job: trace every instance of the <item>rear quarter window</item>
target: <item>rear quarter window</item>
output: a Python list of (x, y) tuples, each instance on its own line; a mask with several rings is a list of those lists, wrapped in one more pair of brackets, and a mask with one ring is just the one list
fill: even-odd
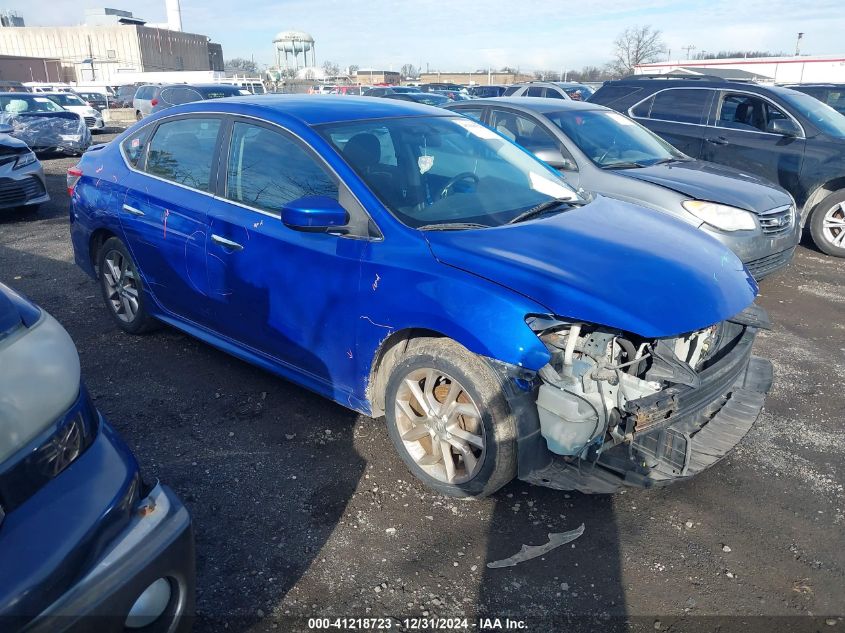
[(124, 140), (121, 145), (125, 159), (133, 168), (138, 168), (142, 162), (147, 140), (149, 137), (150, 127), (148, 126), (138, 131)]
[(631, 110), (634, 117), (693, 124), (702, 124), (710, 103), (713, 92), (705, 89), (693, 89), (676, 88), (660, 91)]
[(631, 97), (642, 91), (642, 87), (630, 86), (601, 86), (589, 100), (601, 104), (608, 105), (626, 98)]

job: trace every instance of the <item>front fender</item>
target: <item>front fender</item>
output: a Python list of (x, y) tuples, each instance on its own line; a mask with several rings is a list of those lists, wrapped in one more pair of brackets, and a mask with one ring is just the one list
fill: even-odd
[[(534, 372), (545, 365), (550, 357), (547, 349), (524, 321), (527, 315), (547, 312), (542, 306), (525, 297), (484, 279), (434, 261), (428, 253), (421, 253), (419, 265), (415, 267), (407, 252), (402, 260), (387, 258), (363, 262), (362, 271), (360, 313), (357, 319), (356, 381), (353, 390), (353, 396), (366, 403), (367, 386), (380, 345), (393, 333), (413, 329), (429, 330), (450, 338), (477, 354)], [(387, 261), (403, 261), (403, 266), (391, 265)]]

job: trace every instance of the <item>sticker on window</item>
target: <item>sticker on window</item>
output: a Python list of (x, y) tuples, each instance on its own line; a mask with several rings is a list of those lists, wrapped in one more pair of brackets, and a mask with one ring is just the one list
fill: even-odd
[(454, 122), (463, 127), (471, 133), (479, 138), (487, 140), (495, 140), (500, 139), (499, 135), (495, 132), (486, 127), (468, 119), (462, 118), (464, 119), (454, 119)]
[(617, 123), (621, 125), (626, 125), (630, 126), (635, 124), (627, 117), (623, 115), (616, 112), (610, 112), (606, 115)]

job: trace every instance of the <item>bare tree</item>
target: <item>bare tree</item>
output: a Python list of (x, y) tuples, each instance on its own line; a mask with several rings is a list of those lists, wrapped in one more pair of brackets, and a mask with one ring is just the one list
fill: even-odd
[(257, 70), (257, 66), (254, 61), (244, 58), (238, 58), (227, 59), (224, 63), (224, 68), (228, 71), (240, 73), (255, 73)]
[(340, 70), (339, 65), (333, 62), (327, 60), (322, 64), (322, 68), (326, 76), (337, 76), (340, 74)]
[(614, 42), (613, 60), (608, 65), (615, 75), (631, 75), (636, 65), (657, 61), (658, 57), (666, 52), (666, 48), (662, 40), (660, 31), (652, 28), (649, 24), (645, 26), (636, 26), (625, 29)]
[(413, 64), (405, 64), (400, 68), (400, 73), (403, 78), (415, 79), (419, 77), (418, 70)]
[(349, 75), (352, 75), (356, 74), (359, 69), (359, 65), (355, 64), (350, 64), (352, 65), (349, 65), (347, 70)]

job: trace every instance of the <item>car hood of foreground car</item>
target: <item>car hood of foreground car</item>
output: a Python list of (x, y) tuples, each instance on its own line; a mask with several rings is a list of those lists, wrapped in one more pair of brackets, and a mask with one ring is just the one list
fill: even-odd
[(538, 302), (555, 316), (613, 327), (647, 337), (673, 336), (706, 327), (739, 313), (753, 301), (758, 287), (739, 259), (718, 241), (672, 217), (598, 195), (592, 203), (537, 220), (494, 228), (453, 231), (425, 231), (425, 235), (436, 260), (499, 284)]
[(731, 168), (700, 160), (686, 160), (640, 168), (613, 170), (616, 174), (647, 182), (667, 188), (694, 199), (709, 201), (744, 209), (753, 212), (760, 212), (791, 204), (793, 200), (785, 190), (759, 177)]

